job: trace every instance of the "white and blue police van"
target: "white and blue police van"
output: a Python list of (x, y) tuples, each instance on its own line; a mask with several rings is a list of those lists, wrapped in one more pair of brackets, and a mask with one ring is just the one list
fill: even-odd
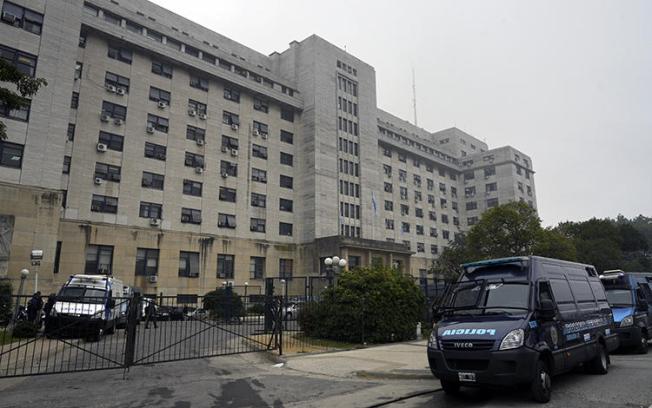
[(648, 353), (648, 341), (652, 332), (652, 291), (651, 287), (652, 281), (652, 273), (639, 273), (631, 272), (627, 273), (621, 270), (604, 271), (600, 278), (605, 288), (608, 301), (612, 309), (617, 333), (620, 339), (621, 348), (633, 349), (640, 354)]
[(46, 328), (46, 333), (52, 336), (61, 335), (69, 335), (97, 340), (104, 334), (112, 334), (116, 328), (120, 328), (126, 325), (127, 312), (129, 304), (128, 300), (133, 294), (133, 289), (118, 279), (107, 275), (94, 275), (79, 274), (71, 275), (67, 282), (63, 285), (58, 294)]
[(529, 385), (534, 401), (549, 402), (552, 388), (552, 377), (583, 364), (590, 373), (607, 374), (609, 364), (609, 353), (618, 347), (618, 336), (614, 331), (613, 316), (598, 274), (593, 266), (534, 256), (486, 260), (462, 265), (463, 271), (457, 283), (449, 287), (435, 313), (440, 320), (434, 324), (427, 351), (431, 371), (440, 380), (445, 393), (456, 394), (462, 386), (488, 387)]

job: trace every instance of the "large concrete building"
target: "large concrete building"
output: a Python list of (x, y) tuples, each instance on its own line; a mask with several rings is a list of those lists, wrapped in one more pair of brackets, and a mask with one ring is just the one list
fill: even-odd
[(0, 276), (18, 277), (20, 269), (30, 266), (30, 250), (42, 248), (45, 257), (38, 268), (39, 289), (53, 289), (74, 273), (112, 273), (150, 293), (174, 295), (202, 294), (226, 280), (262, 286), (262, 278), (320, 274), (324, 257), (338, 255), (347, 258), (350, 266), (378, 263), (394, 265), (413, 276), (423, 275), (431, 262), (456, 235), (468, 229), (487, 208), (518, 199), (536, 206), (531, 158), (510, 146), (490, 150), (485, 143), (456, 128), (431, 133), (377, 108), (375, 68), (316, 36), (290, 43), (289, 49), (266, 56), (144, 0), (1, 0), (0, 56), (26, 73), (49, 81), (31, 101), (31, 108), (12, 112), (0, 106), (0, 115), (7, 126), (8, 139), (0, 143)]

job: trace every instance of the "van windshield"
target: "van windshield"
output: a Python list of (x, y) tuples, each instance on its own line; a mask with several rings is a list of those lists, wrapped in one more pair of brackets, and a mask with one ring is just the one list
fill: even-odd
[(528, 312), (529, 298), (529, 281), (490, 281), (480, 280), (476, 281), (461, 282), (449, 293), (449, 298), (445, 304), (444, 309), (456, 314), (470, 314), (475, 315), (498, 314), (524, 314)]
[(606, 289), (606, 295), (608, 302), (611, 307), (629, 307), (633, 306), (633, 301), (632, 294), (630, 290), (620, 289)]
[(62, 288), (57, 297), (57, 300), (62, 301), (75, 301), (87, 303), (103, 304), (106, 290), (84, 287), (67, 286)]

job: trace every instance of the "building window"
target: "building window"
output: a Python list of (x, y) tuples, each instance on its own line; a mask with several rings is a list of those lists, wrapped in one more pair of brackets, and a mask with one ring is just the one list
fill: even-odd
[(0, 142), (0, 166), (15, 168), (20, 169), (22, 165), (23, 152), (24, 146), (17, 144), (1, 141)]
[(203, 103), (190, 99), (188, 101), (188, 111), (191, 116), (193, 116), (196, 114), (202, 115), (206, 115), (207, 113), (207, 105)]
[(97, 274), (112, 275), (112, 260), (114, 247), (105, 245), (88, 245), (86, 250), (85, 259), (85, 265), (84, 274)]
[(448, 215), (444, 214), (442, 214), (441, 217), (441, 222), (448, 225), (449, 221)]
[(145, 157), (165, 161), (166, 159), (166, 146), (154, 144), (155, 143), (146, 142), (144, 152)]
[(264, 233), (266, 228), (266, 221), (265, 219), (255, 218), (251, 218), (250, 221), (250, 231), (255, 232), (259, 232)]
[(240, 123), (238, 115), (227, 111), (223, 111), (223, 123), (232, 126), (239, 126)]
[(293, 234), (293, 225), (289, 223), (280, 222), (279, 225), (279, 235), (284, 236), (292, 236)]
[(384, 191), (388, 193), (392, 193), (393, 191), (393, 187), (391, 183), (384, 182)]
[(238, 169), (237, 164), (228, 161), (222, 160), (220, 164), (220, 168), (222, 176), (224, 177), (228, 176), (237, 177)]
[(197, 252), (180, 251), (179, 262), (179, 266), (178, 277), (199, 277), (199, 253)]
[(224, 228), (235, 229), (236, 227), (236, 216), (232, 214), (218, 213), (218, 227), (220, 228)]
[(262, 208), (266, 208), (266, 195), (262, 194), (254, 193), (252, 191), (251, 196), (251, 206), (256, 207)]
[(95, 171), (94, 178), (100, 178), (104, 180), (115, 182), (120, 182), (121, 178), (121, 167), (117, 166), (97, 162), (95, 167)]
[(119, 119), (125, 121), (127, 113), (127, 108), (124, 106), (105, 101), (103, 101), (102, 106), (102, 114), (110, 117), (114, 119)]
[(219, 200), (221, 201), (232, 202), (236, 203), (236, 189), (224, 187), (220, 187), (219, 190)]
[(292, 189), (293, 187), (293, 178), (289, 176), (284, 175), (280, 175), (280, 186), (284, 188)]
[(71, 156), (64, 156), (64, 159), (62, 173), (65, 174), (69, 174), (70, 172), (71, 160)]
[(268, 113), (269, 107), (268, 102), (262, 99), (258, 98), (254, 98), (254, 109), (261, 112)]
[(198, 295), (194, 294), (178, 294), (176, 297), (176, 301), (178, 305), (196, 305), (198, 302)]
[(190, 87), (191, 87), (205, 91), (208, 91), (209, 87), (209, 83), (207, 79), (198, 76), (192, 75), (190, 77)]
[(142, 177), (141, 186), (146, 188), (150, 188), (160, 190), (164, 190), (164, 175), (152, 173), (144, 171)]
[(393, 202), (391, 201), (385, 200), (384, 203), (384, 209), (387, 211), (393, 211)]
[(253, 120), (253, 125), (254, 135), (259, 134), (257, 135), (262, 135), (267, 136), (269, 133), (269, 129), (268, 125), (260, 122), (254, 121)]
[(408, 198), (408, 191), (406, 187), (400, 187), (400, 198), (403, 200), (407, 200)]
[(280, 260), (279, 258), (279, 277), (285, 279), (291, 279), (293, 275), (293, 260), (291, 259), (285, 259), (281, 258)]
[(130, 82), (129, 78), (118, 75), (110, 72), (106, 72), (105, 77), (105, 87), (115, 87), (115, 91), (122, 89), (126, 93), (128, 93), (130, 88)]
[(75, 124), (70, 123), (68, 124), (67, 135), (67, 140), (70, 141), (74, 141), (75, 132), (76, 126)]
[(425, 244), (423, 243), (417, 243), (417, 253), (424, 253), (425, 251)]
[(409, 215), (409, 206), (407, 205), (401, 204), (400, 207), (400, 211), (402, 216), (406, 216)]
[(293, 133), (288, 132), (284, 130), (281, 130), (280, 133), (280, 140), (285, 143), (292, 144), (293, 144)]
[(476, 216), (472, 217), (468, 217), (467, 219), (467, 223), (469, 226), (473, 226), (473, 225), (477, 224), (478, 220), (478, 217)]
[(152, 61), (151, 72), (158, 75), (171, 79), (173, 76), (173, 69), (172, 65), (158, 61)]
[(443, 229), (442, 234), (443, 239), (448, 240), (450, 239), (450, 232), (446, 230), (444, 230)]
[(171, 102), (171, 93), (167, 91), (154, 87), (150, 87), (149, 96), (149, 100), (151, 101), (158, 102), (162, 102), (166, 105), (169, 106)]
[(140, 202), (140, 206), (139, 215), (141, 218), (158, 219), (162, 219), (162, 206), (161, 204), (146, 202)]
[(390, 219), (385, 219), (385, 228), (388, 230), (394, 230), (394, 220)]
[[(98, 143), (106, 145), (108, 149), (116, 151), (123, 151), (123, 143), (124, 137), (120, 135), (115, 134), (101, 131), (99, 133)], [(74, 130), (74, 124), (73, 126), (73, 132)]]
[(116, 46), (118, 45), (109, 44), (108, 49), (108, 54), (107, 54), (109, 58), (113, 59), (130, 64), (132, 63), (133, 54), (132, 50), (122, 47)]
[(438, 253), (438, 246), (436, 245), (430, 245), (430, 251), (432, 255), (437, 255)]
[(282, 211), (289, 212), (293, 212), (293, 201), (288, 199), (280, 198), (279, 201), (279, 210)]
[(404, 170), (399, 170), (399, 181), (402, 182), (406, 182), (407, 180), (407, 172)]
[(54, 275), (59, 273), (61, 254), (62, 246), (62, 241), (57, 241), (55, 252), (53, 271)]
[(186, 139), (196, 141), (205, 141), (205, 132), (207, 132), (203, 129), (188, 125), (187, 124)]
[(419, 218), (423, 218), (423, 209), (419, 208), (415, 208), (415, 216)]
[(487, 199), (486, 202), (487, 208), (491, 208), (496, 207), (499, 205), (498, 199), (497, 198)]
[(224, 279), (234, 279), (234, 255), (218, 254), (217, 257), (217, 277)]
[(2, 22), (21, 28), (29, 32), (39, 35), (41, 34), (43, 22), (43, 14), (34, 11), (7, 1), (4, 1), (2, 9)]
[(159, 249), (137, 248), (135, 271), (135, 276), (156, 276), (158, 273)]
[(92, 198), (91, 209), (92, 212), (97, 212), (115, 214), (117, 213), (118, 203), (118, 198), (100, 195), (93, 194)]
[(293, 166), (293, 155), (288, 153), (282, 152), (280, 152), (280, 163), (284, 165)]
[(202, 183), (190, 180), (184, 179), (183, 182), (183, 194), (194, 196), (201, 197), (202, 193)]
[(182, 223), (186, 223), (200, 225), (201, 223), (201, 210), (186, 208), (182, 208), (181, 215), (181, 221)]
[(464, 180), (470, 180), (475, 178), (475, 176), (474, 172), (470, 171), (472, 172), (468, 172), (464, 173)]
[(468, 211), (472, 210), (476, 210), (477, 208), (477, 202), (473, 201), (474, 202), (467, 202), (466, 205), (466, 210)]
[(437, 237), (438, 235), (437, 228), (435, 227), (431, 227), (430, 230), (430, 234), (429, 232), (430, 237)]
[(226, 150), (230, 150), (233, 149), (237, 151), (239, 146), (239, 144), (238, 139), (231, 137), (223, 135), (222, 138), (221, 147)]
[(466, 187), (465, 190), (465, 197), (467, 198), (475, 196), (476, 192), (476, 188), (474, 187)]
[(265, 275), (265, 257), (250, 257), (250, 279), (263, 279)]
[(77, 92), (73, 92), (72, 94), (70, 107), (72, 108), (70, 109), (78, 109), (79, 103), (79, 93)]
[(401, 227), (401, 231), (404, 233), (409, 233), (410, 231), (410, 224), (406, 222), (402, 222)]
[(489, 177), (495, 175), (496, 173), (496, 168), (493, 166), (492, 166), (484, 169), (484, 175), (485, 177)]
[(264, 170), (253, 168), (252, 167), (251, 180), (254, 181), (262, 183), (267, 183), (267, 172)]
[(281, 108), (281, 119), (291, 122), (294, 122), (294, 112), (292, 109), (288, 108)]
[(224, 99), (232, 101), (236, 103), (240, 103), (240, 91), (236, 89), (225, 87), (224, 90)]
[(197, 168), (204, 168), (204, 156), (188, 152), (185, 153), (185, 158), (184, 162), (185, 166)]
[(82, 78), (83, 68), (83, 63), (79, 62), (76, 62), (74, 76), (74, 80), (78, 80)]
[(485, 187), (487, 193), (490, 192), (497, 191), (497, 183), (489, 183), (491, 184), (486, 184)]
[(37, 57), (31, 54), (26, 53), (6, 46), (0, 45), (0, 58), (10, 65), (14, 66), (18, 71), (30, 77), (34, 77), (37, 63)]
[(254, 144), (252, 144), (252, 156), (255, 157), (267, 160), (268, 156), (267, 149), (266, 147)]

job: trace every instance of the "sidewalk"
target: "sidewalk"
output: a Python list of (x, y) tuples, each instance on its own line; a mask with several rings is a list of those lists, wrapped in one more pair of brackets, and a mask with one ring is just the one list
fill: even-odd
[(284, 356), (285, 368), (292, 370), (306, 373), (323, 375), (340, 378), (397, 379), (416, 379), (435, 380), (429, 369), (426, 352), (427, 340), (399, 343), (353, 350), (314, 354)]

